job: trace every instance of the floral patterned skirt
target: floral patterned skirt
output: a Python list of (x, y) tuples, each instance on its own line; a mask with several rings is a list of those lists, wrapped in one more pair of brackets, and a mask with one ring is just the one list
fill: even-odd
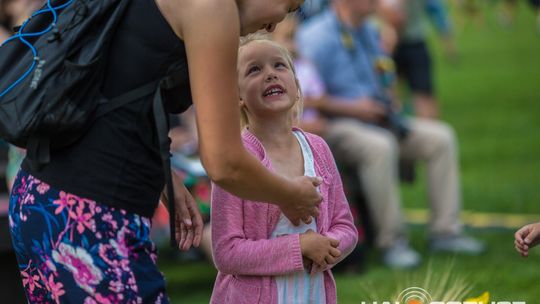
[(11, 193), (9, 210), (11, 235), (27, 297), (30, 303), (168, 303), (163, 275), (156, 267), (156, 249), (154, 243), (149, 239), (150, 219), (117, 209), (52, 188), (47, 184), (20, 170)]

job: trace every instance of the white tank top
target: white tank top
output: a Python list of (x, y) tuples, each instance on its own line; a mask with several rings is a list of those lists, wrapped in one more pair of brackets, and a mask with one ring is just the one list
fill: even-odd
[[(275, 277), (278, 291), (278, 304), (322, 304), (326, 303), (326, 299), (323, 273), (319, 272), (312, 275), (305, 269), (300, 271), (291, 273), (284, 275)], [(302, 222), (299, 226), (295, 226), (281, 213), (279, 220), (270, 238), (275, 238), (280, 236), (292, 234), (303, 233), (310, 229), (317, 232), (316, 220), (313, 220), (309, 225)], [(301, 147), (304, 161), (304, 175), (315, 177), (314, 160), (312, 151), (304, 135), (299, 131), (293, 131)]]

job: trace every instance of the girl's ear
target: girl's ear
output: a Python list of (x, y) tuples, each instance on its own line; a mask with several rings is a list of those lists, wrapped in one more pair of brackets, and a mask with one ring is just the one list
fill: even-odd
[(241, 107), (245, 105), (245, 103), (242, 96), (242, 93), (239, 87), (238, 92), (239, 102), (239, 106)]

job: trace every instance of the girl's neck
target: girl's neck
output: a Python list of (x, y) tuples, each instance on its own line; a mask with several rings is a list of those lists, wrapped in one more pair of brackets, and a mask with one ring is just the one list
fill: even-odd
[(255, 121), (251, 120), (249, 127), (251, 131), (259, 140), (264, 148), (266, 157), (270, 160), (273, 171), (280, 175), (291, 178), (292, 177), (300, 176), (304, 174), (304, 169), (302, 151), (299, 143), (292, 132), (292, 123), (289, 115), (286, 119), (271, 119), (264, 121), (259, 120)]
[(249, 129), (259, 140), (267, 150), (287, 148), (291, 147), (292, 140), (295, 140), (292, 130), (292, 124), (289, 117), (285, 119), (250, 120)]

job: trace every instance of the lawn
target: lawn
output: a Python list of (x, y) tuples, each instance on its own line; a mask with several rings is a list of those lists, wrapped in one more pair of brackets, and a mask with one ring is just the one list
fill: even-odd
[[(464, 210), (467, 215), (468, 233), (485, 241), (489, 249), (483, 256), (471, 257), (430, 254), (425, 248), (425, 228), (422, 218), (410, 222), (412, 244), (426, 257), (422, 267), (412, 271), (392, 271), (380, 266), (376, 251), (370, 250), (367, 254), (365, 268), (360, 274), (336, 274), (339, 303), (359, 303), (370, 300), (393, 300), (392, 296), (407, 287), (421, 287), (432, 293), (450, 290), (457, 285), (471, 289), (454, 300), (463, 301), (465, 296), (477, 296), (486, 291), (490, 292), (492, 301), (526, 301), (530, 304), (540, 303), (540, 289), (537, 284), (540, 277), (540, 249), (534, 250), (528, 259), (521, 259), (513, 249), (513, 233), (517, 225), (540, 215), (540, 35), (535, 31), (533, 12), (523, 3), (518, 9), (515, 22), (511, 28), (502, 28), (497, 24), (491, 7), (486, 8), (486, 18), (482, 24), (470, 24), (455, 31), (460, 52), (458, 64), (445, 61), (435, 38), (431, 42), (435, 52), (436, 84), (442, 107), (443, 119), (454, 126), (459, 138)], [(173, 303), (208, 303), (215, 275), (212, 265), (202, 262), (183, 262), (163, 256), (160, 263), (168, 281), (169, 294)], [(401, 187), (405, 209), (421, 212), (427, 208), (423, 169), (420, 165), (416, 184)], [(518, 215), (517, 220), (509, 224), (502, 220), (492, 221), (490, 225), (480, 225), (480, 214), (497, 219), (494, 214)]]

